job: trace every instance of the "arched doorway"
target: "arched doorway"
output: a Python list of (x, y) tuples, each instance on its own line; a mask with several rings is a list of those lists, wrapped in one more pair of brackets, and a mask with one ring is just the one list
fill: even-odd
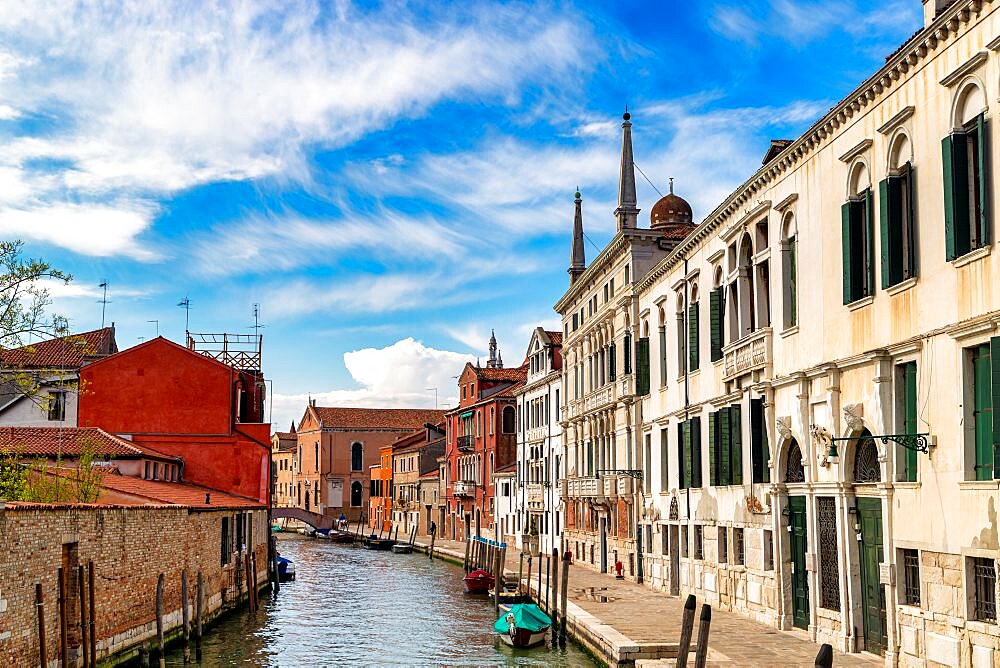
[(795, 486), (789, 490), (787, 505), (789, 560), (791, 568), (791, 580), (790, 584), (792, 625), (798, 628), (807, 629), (810, 621), (810, 605), (809, 574), (806, 567), (806, 555), (808, 550), (807, 509), (806, 497), (800, 485), (806, 482), (805, 468), (801, 448), (794, 437), (788, 437), (785, 447), (783, 482)]
[[(882, 499), (877, 496), (858, 496), (855, 501), (861, 540), (858, 544), (860, 572), (862, 630), (865, 650), (877, 654), (883, 653), (887, 647), (887, 617), (885, 587), (880, 578), (880, 566), (884, 558)], [(854, 442), (852, 479), (855, 485), (865, 486), (882, 481), (881, 468), (878, 448), (870, 432), (864, 428)], [(864, 492), (866, 487), (856, 487), (856, 492)]]
[(362, 493), (363, 489), (362, 484), (358, 481), (354, 481), (351, 486), (350, 499), (350, 503), (352, 507), (360, 507), (362, 504)]

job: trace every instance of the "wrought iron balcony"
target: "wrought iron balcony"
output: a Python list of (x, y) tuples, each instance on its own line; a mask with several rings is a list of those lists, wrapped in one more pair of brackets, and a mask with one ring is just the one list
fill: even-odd
[(724, 360), (723, 380), (727, 381), (744, 374), (771, 367), (773, 361), (772, 328), (762, 328), (723, 348)]
[(457, 446), (459, 451), (466, 452), (471, 452), (474, 448), (474, 435), (466, 435), (462, 436), (457, 436)]
[(453, 484), (453, 495), (456, 497), (475, 497), (476, 493), (476, 483), (473, 481), (458, 481)]

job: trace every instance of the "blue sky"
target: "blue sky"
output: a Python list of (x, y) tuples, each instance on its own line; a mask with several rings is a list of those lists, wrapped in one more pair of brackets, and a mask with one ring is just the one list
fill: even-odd
[[(326, 404), (433, 406), (435, 386), (442, 406), (455, 399), (454, 380), (465, 360), (484, 355), (490, 328), (495, 328), (506, 363), (519, 363), (534, 325), (558, 326), (552, 306), (566, 288), (574, 189), (582, 189), (588, 259), (613, 236), (621, 113), (626, 103), (632, 113), (636, 163), (662, 192), (669, 176), (700, 219), (758, 167), (770, 138), (795, 137), (861, 81), (921, 24), (920, 0), (841, 2), (774, 0), (683, 3), (663, 0), (578, 3), (132, 3), (117, 7), (61, 3), (11, 3), (0, 16), (0, 236), (25, 240), (29, 251), (74, 274), (70, 287), (52, 286), (53, 310), (67, 315), (77, 332), (100, 326), (99, 282), (110, 281), (108, 313), (123, 348), (156, 334), (182, 341), (185, 315), (176, 302), (190, 296), (192, 331), (250, 332), (253, 302), (262, 305), (265, 371), (274, 382), (274, 422), (282, 427), (301, 415), (308, 393)], [(659, 196), (639, 175), (641, 219)]]

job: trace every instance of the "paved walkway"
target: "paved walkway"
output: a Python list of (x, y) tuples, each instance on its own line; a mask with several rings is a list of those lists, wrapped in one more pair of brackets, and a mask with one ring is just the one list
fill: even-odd
[[(569, 626), (575, 637), (583, 634), (586, 645), (587, 635), (596, 634), (601, 644), (619, 649), (634, 645), (640, 648), (636, 666), (665, 666), (674, 664), (671, 659), (651, 660), (641, 656), (676, 657), (684, 599), (653, 591), (643, 585), (621, 580), (578, 566), (571, 566), (569, 577)], [(709, 666), (813, 666), (819, 646), (811, 641), (804, 631), (782, 631), (750, 620), (737, 613), (713, 609), (709, 647)], [(880, 666), (884, 663), (881, 658), (865, 654), (846, 654), (835, 651), (834, 666)], [(465, 542), (438, 541), (435, 550), (460, 561), (464, 558)], [(516, 579), (520, 559), (516, 553), (507, 555), (506, 570)], [(537, 591), (537, 559), (530, 589)], [(543, 577), (542, 589), (544, 595), (547, 585)], [(696, 617), (694, 635), (696, 639), (698, 622)]]

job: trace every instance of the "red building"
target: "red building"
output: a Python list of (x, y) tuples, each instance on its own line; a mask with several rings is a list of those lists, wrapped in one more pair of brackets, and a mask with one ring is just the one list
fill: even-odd
[(490, 338), (490, 358), (485, 368), (467, 364), (459, 378), (459, 407), (446, 413), (447, 437), (446, 525), (443, 529), (447, 538), (463, 540), (470, 535), (494, 535), (494, 494), (493, 473), (516, 460), (516, 412), (514, 395), (526, 380), (528, 367), (503, 368), (497, 349), (495, 337)]
[(231, 353), (238, 347), (232, 342), (247, 335), (220, 335), (219, 347), (204, 346), (189, 337), (189, 349), (160, 337), (86, 365), (80, 371), (79, 426), (96, 427), (161, 453), (181, 457), (184, 463), (183, 480), (269, 503), (270, 424), (264, 422), (264, 382), (259, 367), (259, 337), (255, 353)]

